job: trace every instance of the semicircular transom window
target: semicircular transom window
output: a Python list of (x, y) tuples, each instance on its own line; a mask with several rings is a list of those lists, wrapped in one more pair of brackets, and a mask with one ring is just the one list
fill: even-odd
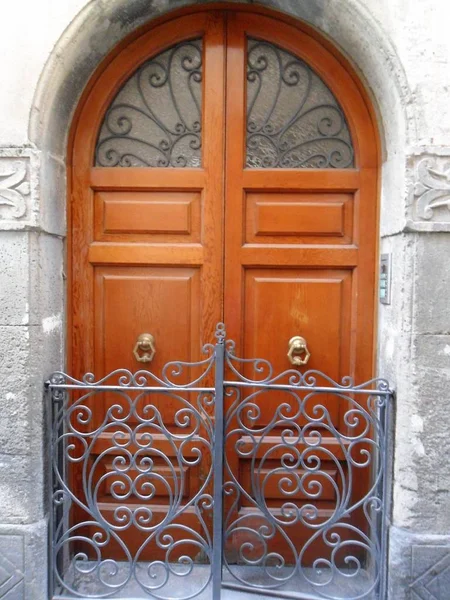
[(200, 167), (202, 139), (201, 123), (202, 97), (202, 39), (196, 39), (178, 44), (143, 63), (125, 83), (121, 88), (110, 105), (103, 120), (96, 146), (95, 165), (106, 167)]
[(247, 133), (246, 168), (350, 168), (354, 166), (354, 151), (348, 126), (343, 111), (332, 92), (319, 76), (301, 59), (269, 42), (248, 38), (247, 45)]

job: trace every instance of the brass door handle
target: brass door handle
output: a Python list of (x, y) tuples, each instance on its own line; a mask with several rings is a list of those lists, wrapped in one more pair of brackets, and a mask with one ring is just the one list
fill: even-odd
[(156, 352), (155, 344), (153, 335), (146, 333), (141, 333), (138, 337), (135, 345), (133, 351), (133, 353), (137, 361), (145, 363), (152, 361)]
[(294, 336), (289, 340), (288, 347), (288, 351), (287, 355), (292, 365), (299, 366), (303, 366), (307, 364), (311, 355), (308, 349), (306, 341), (303, 337), (299, 336)]

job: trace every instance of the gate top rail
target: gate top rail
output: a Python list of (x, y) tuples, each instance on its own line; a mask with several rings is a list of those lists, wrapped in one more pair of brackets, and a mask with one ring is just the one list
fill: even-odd
[[(393, 397), (394, 393), (386, 379), (375, 378), (356, 385), (352, 377), (346, 376), (339, 382), (319, 370), (311, 369), (304, 372), (291, 368), (275, 375), (270, 361), (259, 358), (244, 359), (236, 356), (236, 343), (232, 340), (227, 340), (224, 323), (218, 323), (215, 334), (216, 344), (204, 344), (202, 351), (207, 357), (197, 362), (177, 361), (169, 361), (162, 369), (160, 377), (151, 371), (141, 369), (133, 373), (127, 369), (117, 369), (96, 381), (94, 373), (86, 373), (81, 379), (77, 379), (61, 371), (54, 372), (45, 384), (46, 389), (61, 390), (94, 389), (100, 391), (115, 391), (122, 390), (148, 392), (171, 393), (175, 390), (182, 392), (215, 392), (215, 387), (201, 385), (213, 370), (217, 356), (217, 347), (224, 345), (225, 368), (232, 377), (223, 380), (224, 387), (241, 387), (266, 388), (284, 390), (294, 390), (316, 394), (345, 393)], [(198, 371), (189, 381), (181, 383), (180, 379), (184, 374)]]

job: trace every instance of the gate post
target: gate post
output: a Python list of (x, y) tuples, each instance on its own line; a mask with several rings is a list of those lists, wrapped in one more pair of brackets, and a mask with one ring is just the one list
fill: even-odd
[(213, 546), (212, 569), (212, 600), (220, 600), (222, 581), (223, 507), (223, 463), (224, 441), (224, 406), (223, 402), (224, 390), (224, 356), (225, 352), (224, 339), (224, 332), (218, 330), (216, 333), (217, 341), (215, 347), (215, 431), (213, 449), (214, 494), (213, 501)]

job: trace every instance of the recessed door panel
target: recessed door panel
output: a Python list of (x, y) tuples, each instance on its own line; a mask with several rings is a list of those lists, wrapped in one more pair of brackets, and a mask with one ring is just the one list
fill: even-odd
[(95, 207), (95, 241), (121, 241), (134, 242), (145, 241), (159, 243), (184, 243), (188, 242), (195, 243), (200, 242), (201, 223), (201, 191), (154, 191), (150, 192), (122, 191), (103, 191), (96, 193), (94, 197)]
[(350, 333), (349, 324), (351, 301), (351, 271), (324, 269), (272, 269), (247, 269), (245, 281), (244, 346), (246, 356), (264, 357), (271, 362), (276, 372), (281, 372), (291, 366), (287, 355), (290, 337), (300, 334), (306, 339), (311, 356), (306, 368), (321, 370), (336, 380), (348, 366)]
[(352, 239), (352, 206), (353, 198), (351, 194), (322, 193), (318, 192), (312, 193), (305, 192), (301, 193), (259, 192), (247, 191), (246, 196), (246, 230), (245, 243), (256, 244), (349, 244)]
[(147, 365), (138, 361), (133, 352), (138, 336), (143, 333), (150, 333), (154, 336), (156, 352), (151, 362), (151, 368), (158, 372), (175, 356), (181, 360), (194, 362), (199, 358), (198, 349), (201, 343), (200, 317), (199, 310), (201, 302), (200, 291), (200, 268), (168, 267), (96, 267), (96, 309), (95, 313), (96, 366), (97, 372), (107, 373), (119, 368), (126, 368), (133, 372)]

